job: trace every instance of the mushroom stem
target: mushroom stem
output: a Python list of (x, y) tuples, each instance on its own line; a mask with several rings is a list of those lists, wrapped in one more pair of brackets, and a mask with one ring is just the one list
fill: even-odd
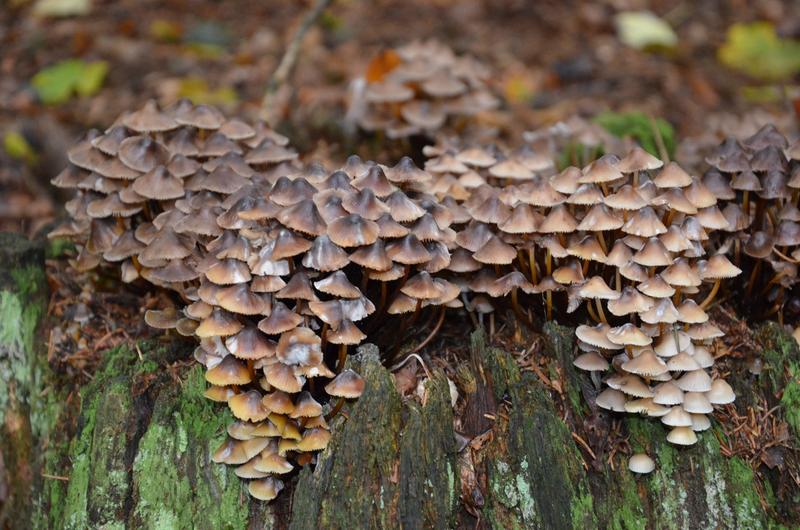
[(719, 290), (721, 284), (721, 280), (717, 279), (714, 284), (711, 290), (707, 296), (698, 306), (702, 309), (706, 309), (711, 303), (714, 299), (716, 295)]
[[(546, 313), (547, 321), (552, 321), (552, 293), (549, 289), (546, 293)], [(546, 252), (546, 256), (545, 260), (546, 268), (547, 275), (550, 276), (552, 272), (551, 253), (549, 247)]]
[(340, 397), (336, 404), (328, 415), (325, 416), (326, 421), (330, 421), (332, 419), (338, 414), (345, 402), (345, 397)]
[(322, 328), (320, 332), (320, 336), (321, 342), (320, 349), (324, 351), (325, 348), (327, 344), (327, 338), (326, 338), (328, 327), (328, 323), (323, 323), (323, 324)]
[(760, 270), (762, 260), (756, 260), (755, 264), (753, 268), (750, 276), (748, 280), (748, 283), (745, 295), (745, 298), (749, 298), (753, 290), (755, 281), (756, 281), (758, 273)]
[(744, 190), (743, 193), (743, 210), (745, 215), (749, 218), (750, 210), (750, 201), (749, 190)]
[(681, 290), (680, 286), (679, 286), (675, 288), (675, 292), (673, 296), (673, 304), (677, 306), (678, 305), (680, 304), (681, 300)]
[(600, 319), (599, 318), (596, 314), (591, 303), (592, 302), (587, 302), (586, 307), (590, 317), (594, 322), (600, 323)]
[(346, 357), (348, 348), (346, 344), (340, 344), (337, 362), (336, 369), (337, 373), (341, 372), (344, 367)]
[(430, 343), (437, 334), (443, 324), (446, 311), (446, 306), (442, 305), (440, 311), (440, 315), (434, 327), (425, 339), (418, 345), (413, 349), (411, 353), (416, 353), (426, 346), (429, 342)]
[(621, 276), (620, 271), (618, 267), (615, 267), (615, 282), (616, 290), (621, 291), (622, 287), (621, 282)]
[[(512, 307), (516, 316), (518, 321), (520, 320), (528, 326), (532, 324), (527, 317), (527, 316), (522, 310), (519, 304), (518, 297), (518, 288), (514, 287), (511, 292)], [(520, 334), (520, 330), (518, 326), (518, 322), (515, 322), (515, 336)]]
[(538, 283), (536, 266), (535, 257), (535, 248), (533, 245), (528, 248), (528, 256), (530, 269), (531, 279), (531, 283), (534, 285)]
[(602, 323), (607, 324), (608, 324), (608, 322), (604, 313), (601, 300), (598, 298), (599, 299), (595, 299), (595, 304), (597, 308), (598, 312), (598, 315)]

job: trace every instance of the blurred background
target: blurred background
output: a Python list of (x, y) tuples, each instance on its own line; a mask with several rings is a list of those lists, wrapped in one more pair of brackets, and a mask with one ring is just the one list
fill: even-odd
[[(657, 1), (607, 0), (593, 2), (501, 0), (334, 0), (303, 38), (295, 70), (272, 99), (271, 124), (290, 138), (305, 159), (342, 160), (352, 151), (382, 162), (392, 162), (397, 153), (360, 134), (347, 134), (344, 125), (351, 80), (361, 76), (381, 52), (420, 39), (436, 39), (460, 53), (469, 53), (491, 68), (490, 86), (502, 102), (490, 125), (501, 140), (518, 143), (524, 132), (541, 130), (576, 117), (592, 121), (618, 135), (636, 135), (637, 115), (662, 119), (677, 159), (690, 167), (702, 159), (703, 151), (727, 135), (744, 136), (772, 120), (787, 134), (796, 133), (800, 103), (800, 1), (758, 0)], [(107, 128), (122, 111), (139, 108), (149, 98), (166, 105), (182, 97), (221, 107), (227, 113), (251, 120), (260, 117), (265, 89), (299, 24), (312, 7), (313, 1), (129, 0), (2, 0), (0, 18), (0, 229), (34, 234), (59, 213), (62, 201), (48, 181), (64, 167), (66, 150), (90, 127)]]

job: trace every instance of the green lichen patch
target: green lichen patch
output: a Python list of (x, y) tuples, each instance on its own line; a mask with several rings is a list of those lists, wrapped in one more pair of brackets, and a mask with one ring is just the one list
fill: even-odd
[(788, 379), (784, 388), (780, 403), (783, 407), (785, 419), (793, 431), (795, 438), (800, 441), (800, 362), (791, 362), (788, 368)]
[(233, 469), (210, 462), (210, 453), (224, 440), (225, 426), (233, 420), (228, 410), (202, 397), (205, 386), (203, 369), (198, 366), (190, 371), (181, 388), (170, 387), (163, 389), (156, 400), (147, 429), (139, 441), (132, 469), (132, 508), (129, 523), (132, 527), (160, 529), (186, 528), (209, 529), (237, 529), (246, 527), (249, 509), (244, 484), (233, 474)]

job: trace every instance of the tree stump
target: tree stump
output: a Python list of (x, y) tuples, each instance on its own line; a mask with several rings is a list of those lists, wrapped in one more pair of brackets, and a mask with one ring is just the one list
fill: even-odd
[[(197, 365), (180, 372), (178, 383), (165, 368), (176, 360), (191, 358), (192, 343), (167, 337), (137, 343), (138, 350), (123, 346), (110, 350), (90, 383), (70, 400), (52, 379), (39, 333), (46, 306), (42, 247), (3, 235), (0, 281), (0, 375), (3, 435), (0, 474), (3, 525), (12, 528), (152, 528), (156, 529), (325, 528), (576, 528), (767, 528), (800, 522), (797, 491), (781, 490), (779, 473), (768, 476), (763, 497), (750, 467), (743, 459), (722, 457), (718, 437), (723, 435), (719, 425), (699, 435), (699, 444), (684, 450), (665, 443), (666, 432), (658, 422), (628, 417), (624, 421), (631, 446), (655, 456), (657, 471), (641, 478), (604, 460), (591, 464), (570, 425), (596, 421), (581, 395), (594, 391), (588, 378), (573, 369), (573, 331), (546, 323), (544, 334), (550, 377), (561, 385), (557, 394), (530, 371), (521, 371), (513, 355), (489, 345), (483, 333), (472, 334), (470, 356), (459, 369), (458, 385), (468, 413), (458, 426), (466, 438), (456, 436), (448, 380), (438, 371), (427, 381), (424, 404), (403, 401), (375, 346), (365, 345), (348, 362), (361, 371), (367, 383), (365, 394), (334, 420), (331, 445), (320, 454), (316, 466), (303, 468), (274, 503), (253, 501), (231, 468), (211, 463), (209, 454), (223, 439), (231, 416), (224, 407), (205, 399), (203, 370)], [(759, 379), (738, 376), (732, 380), (741, 405), (765, 400), (778, 406), (776, 413), (786, 416), (795, 439), (799, 434), (800, 356), (794, 341), (775, 325), (765, 325), (758, 334), (767, 368)]]

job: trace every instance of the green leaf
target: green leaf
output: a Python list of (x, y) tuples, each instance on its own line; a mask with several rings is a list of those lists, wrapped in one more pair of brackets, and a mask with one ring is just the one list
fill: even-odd
[(76, 92), (81, 96), (91, 96), (98, 92), (102, 86), (109, 68), (108, 63), (104, 61), (96, 61), (85, 65), (82, 74), (75, 87)]
[(215, 89), (211, 89), (206, 80), (195, 77), (188, 77), (181, 80), (178, 96), (187, 98), (196, 104), (208, 104), (218, 106), (222, 106), (236, 103), (238, 100), (238, 95), (235, 90), (229, 87), (223, 87)]
[(108, 64), (103, 61), (88, 63), (79, 59), (68, 59), (55, 64), (40, 71), (32, 78), (31, 83), (40, 99), (44, 104), (57, 104), (66, 102), (76, 93), (82, 96), (90, 96), (97, 92), (102, 85), (108, 70)]
[(9, 156), (18, 160), (22, 160), (28, 164), (32, 164), (36, 162), (37, 155), (34, 149), (27, 141), (23, 135), (15, 131), (10, 131), (5, 134), (3, 140), (4, 149)]
[(660, 156), (656, 134), (656, 129), (663, 141), (670, 158), (674, 157), (675, 145), (675, 132), (673, 127), (666, 121), (660, 118), (654, 120), (655, 124), (655, 130), (652, 121), (645, 113), (637, 112), (618, 113), (614, 112), (603, 112), (595, 117), (594, 121), (614, 135), (621, 138), (629, 137), (634, 139), (647, 151), (655, 156)]
[(728, 29), (725, 43), (718, 49), (718, 58), (722, 63), (730, 68), (738, 70), (754, 78), (766, 81), (779, 81), (789, 79), (800, 71), (800, 41), (779, 38), (773, 25), (768, 22), (756, 22), (752, 23), (736, 23)]
[(636, 12), (622, 12), (616, 15), (614, 19), (620, 41), (630, 47), (640, 50), (656, 48), (673, 48), (678, 42), (677, 36), (669, 24), (651, 12), (647, 11), (640, 11)]

